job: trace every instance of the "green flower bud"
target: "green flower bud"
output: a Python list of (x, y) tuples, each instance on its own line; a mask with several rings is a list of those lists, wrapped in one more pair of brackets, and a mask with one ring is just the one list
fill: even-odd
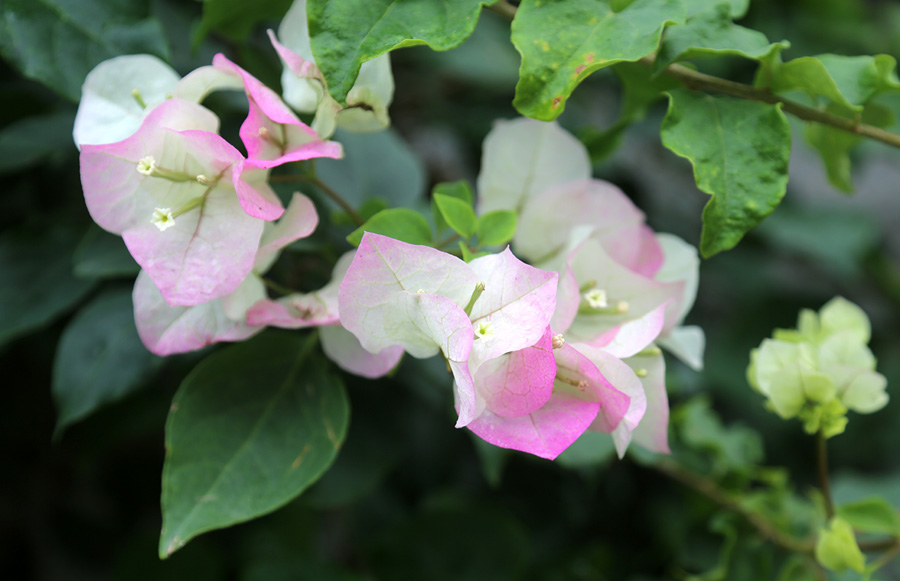
[(869, 320), (860, 308), (839, 296), (826, 304), (819, 313), (805, 309), (798, 315), (798, 329), (776, 329), (772, 336), (751, 352), (751, 361), (747, 371), (748, 381), (753, 388), (766, 396), (768, 407), (784, 419), (796, 417), (803, 422), (805, 430), (811, 433), (820, 432), (829, 437), (842, 433), (847, 423), (846, 412), (850, 410), (860, 413), (873, 413), (887, 404), (886, 379), (875, 371), (876, 359), (866, 344), (872, 334)]
[(828, 569), (840, 572), (849, 568), (862, 573), (865, 568), (865, 558), (858, 546), (851, 525), (840, 517), (834, 517), (829, 524), (829, 528), (821, 529), (815, 550), (815, 555), (818, 562)]

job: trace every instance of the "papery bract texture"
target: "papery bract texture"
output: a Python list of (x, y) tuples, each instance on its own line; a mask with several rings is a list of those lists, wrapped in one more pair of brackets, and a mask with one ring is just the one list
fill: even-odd
[[(612, 184), (598, 180), (576, 180), (546, 188), (527, 202), (521, 212), (513, 245), (521, 256), (533, 260), (539, 260), (563, 251), (569, 241), (570, 232), (577, 226), (587, 226), (591, 228), (591, 237), (600, 241), (609, 255), (620, 264), (637, 273), (636, 265), (642, 261), (658, 268), (662, 254), (653, 247), (655, 241), (647, 241), (643, 214), (624, 193)], [(648, 250), (658, 255), (647, 258)]]
[(341, 146), (337, 142), (322, 141), (316, 133), (296, 116), (277, 94), (246, 71), (229, 60), (223, 54), (217, 54), (213, 59), (214, 66), (234, 72), (241, 78), (248, 98), (249, 108), (248, 116), (240, 128), (240, 136), (248, 152), (249, 164), (259, 168), (271, 168), (285, 163), (321, 157), (338, 158), (344, 155)]
[[(175, 306), (200, 304), (232, 292), (251, 271), (264, 222), (251, 216), (263, 205), (280, 204), (261, 174), (253, 184), (233, 175), (234, 166), (243, 162), (241, 154), (215, 133), (218, 122), (214, 115), (201, 106), (171, 98), (152, 112), (134, 135), (119, 143), (84, 146), (81, 156), (81, 173), (86, 203), (93, 218), (102, 227), (114, 233), (121, 234), (135, 259), (154, 281), (167, 301)], [(166, 224), (161, 225), (159, 216), (166, 213)]]
[[(136, 279), (133, 295), (137, 330), (142, 341), (149, 351), (162, 356), (196, 350), (216, 342), (245, 340), (265, 327), (249, 325), (242, 321), (230, 318), (226, 313), (221, 300), (215, 300), (192, 306), (172, 306), (167, 303), (147, 273), (143, 270)], [(248, 287), (245, 292), (238, 290), (233, 291), (242, 296), (245, 303), (251, 303), (264, 297), (265, 292), (261, 281), (255, 277), (248, 277), (243, 286)]]
[(377, 378), (389, 373), (400, 361), (405, 350), (400, 346), (389, 347), (377, 353), (372, 353), (364, 349), (354, 335), (339, 325), (322, 326), (319, 331), (323, 350), (328, 357), (344, 370), (354, 374), (369, 378)]
[(252, 306), (267, 303), (265, 288), (259, 275), (269, 268), (282, 248), (293, 241), (311, 234), (318, 221), (314, 206), (306, 196), (295, 193), (282, 219), (276, 223), (266, 223), (262, 241), (256, 257), (254, 270), (230, 293), (219, 298), (191, 306), (173, 306), (166, 302), (159, 290), (145, 271), (141, 272), (136, 282), (133, 295), (136, 324), (140, 337), (149, 350), (160, 355), (192, 351), (217, 342), (242, 340), (261, 330), (269, 322), (249, 320), (248, 313)]
[(474, 378), (476, 390), (485, 403), (485, 408), (495, 415), (506, 417), (519, 417), (536, 411), (549, 401), (553, 391), (553, 384), (557, 370), (552, 348), (552, 336), (549, 326), (542, 337), (532, 345), (488, 360), (479, 367)]
[(485, 289), (471, 309), (470, 318), (475, 326), (482, 326), (482, 332), (475, 344), (470, 368), (474, 373), (483, 361), (493, 358), (499, 355), (534, 345), (545, 333), (556, 307), (557, 273), (535, 268), (519, 261), (508, 248), (503, 252), (474, 259), (469, 265), (479, 281), (484, 283)]
[(496, 121), (483, 146), (481, 170), (477, 180), (479, 214), (497, 210), (509, 210), (521, 212), (527, 201), (551, 186), (575, 180), (585, 180), (591, 177), (591, 165), (585, 147), (573, 136), (553, 122), (548, 123), (525, 118)]
[(554, 391), (550, 400), (538, 410), (527, 415), (515, 417), (503, 417), (487, 411), (466, 426), (474, 433), (486, 441), (500, 447), (523, 451), (550, 460), (554, 459), (580, 437), (596, 416), (601, 403), (585, 401), (571, 392), (560, 390)]
[(390, 123), (387, 110), (393, 98), (394, 84), (388, 53), (362, 63), (356, 81), (347, 96), (347, 108), (343, 108), (328, 92), (325, 80), (315, 63), (310, 43), (307, 19), (306, 0), (294, 0), (278, 29), (279, 44), (270, 30), (270, 39), (285, 64), (282, 80), (285, 101), (298, 111), (317, 114), (312, 127), (323, 137), (330, 137), (336, 127), (359, 132), (377, 131), (386, 128)]
[(623, 360), (635, 371), (639, 370), (643, 372), (639, 377), (643, 387), (646, 400), (646, 410), (642, 419), (632, 433), (633, 441), (652, 452), (670, 454), (668, 442), (669, 406), (665, 382), (665, 361), (661, 351), (654, 354), (636, 356)]
[[(395, 307), (394, 302), (397, 296), (403, 293), (423, 293), (441, 295), (460, 307), (461, 312), (474, 291), (478, 278), (469, 266), (460, 259), (432, 248), (407, 244), (384, 236), (366, 233), (361, 241), (352, 264), (340, 286), (339, 297), (339, 309), (343, 326), (356, 335), (367, 350), (377, 352), (398, 342), (390, 335), (401, 331), (397, 328), (388, 329), (385, 319), (387, 312)], [(430, 356), (438, 351), (432, 346), (427, 348), (412, 345), (411, 354), (418, 357)]]
[(170, 66), (155, 56), (142, 54), (120, 56), (101, 62), (87, 76), (82, 87), (82, 96), (74, 124), (73, 137), (76, 145), (113, 143), (131, 136), (140, 126), (147, 113), (170, 96), (180, 77)]

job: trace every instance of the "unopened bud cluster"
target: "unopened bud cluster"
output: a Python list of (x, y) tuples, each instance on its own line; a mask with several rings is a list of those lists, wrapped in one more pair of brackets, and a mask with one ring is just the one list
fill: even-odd
[(785, 420), (796, 417), (804, 423), (804, 429), (810, 433), (821, 432), (827, 437), (838, 435), (845, 430), (848, 409), (860, 413), (870, 413), (880, 410), (888, 401), (885, 377), (875, 371), (876, 360), (867, 345), (871, 336), (870, 320), (859, 307), (843, 298), (837, 297), (830, 301), (817, 313), (810, 310), (801, 311), (796, 329), (776, 329), (772, 338), (765, 339), (759, 347), (751, 352), (751, 362), (747, 371), (748, 383), (767, 398), (767, 406)]

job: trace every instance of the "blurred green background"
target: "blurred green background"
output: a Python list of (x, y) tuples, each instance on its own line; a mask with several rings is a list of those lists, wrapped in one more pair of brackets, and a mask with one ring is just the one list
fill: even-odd
[[(71, 130), (77, 104), (78, 66), (101, 54), (88, 52), (29, 64), (29, 75), (61, 78), (55, 91), (22, 76), (21, 38), (31, 39), (38, 53), (68, 35), (64, 27), (32, 27), (12, 17), (13, 9), (54, 10), (65, 2), (6, 0), (0, 3), (0, 379), (3, 400), (0, 406), (0, 575), (7, 579), (542, 579), (774, 579), (788, 557), (753, 534), (747, 524), (648, 466), (642, 455), (614, 461), (608, 445), (588, 442), (554, 463), (489, 447), (454, 426), (450, 381), (440, 360), (406, 360), (393, 378), (372, 381), (346, 376), (352, 411), (350, 433), (335, 465), (319, 483), (288, 506), (256, 521), (201, 536), (165, 562), (156, 557), (164, 425), (169, 403), (182, 378), (208, 351), (162, 359), (143, 352), (131, 323), (130, 289), (137, 269), (119, 240), (92, 225), (83, 203)], [(829, 186), (819, 159), (805, 143), (797, 123), (787, 195), (781, 207), (735, 249), (703, 262), (697, 304), (686, 322), (704, 327), (708, 341), (705, 371), (696, 373), (668, 357), (676, 460), (739, 490), (766, 477), (778, 482), (785, 472), (757, 466), (786, 467), (790, 483), (753, 502), (775, 507), (787, 527), (815, 508), (805, 495), (815, 483), (813, 439), (767, 411), (743, 378), (749, 351), (776, 327), (793, 327), (799, 308), (817, 308), (838, 293), (862, 306), (873, 320), (872, 348), (894, 394), (900, 378), (900, 152), (866, 142), (853, 155), (856, 194), (850, 198)], [(408, 48), (392, 54), (397, 88), (390, 135), (345, 136), (349, 156), (365, 168), (377, 151), (385, 170), (349, 185), (339, 166), (321, 168), (327, 182), (357, 191), (349, 197), (382, 196), (391, 204), (424, 206), (431, 184), (477, 176), (481, 143), (493, 120), (517, 116), (511, 105), (519, 58), (508, 41), (508, 21), (486, 12), (472, 38), (451, 53)], [(221, 22), (202, 21), (199, 1), (94, 1), (99, 30), (123, 30), (127, 40), (106, 48), (156, 47), (182, 75), (222, 51), (276, 88), (281, 67), (263, 32), (288, 5), (274, 1), (271, 21), (255, 26), (247, 40)], [(792, 43), (785, 59), (817, 53), (900, 55), (900, 4), (884, 0), (755, 0), (742, 24)], [(631, 126), (610, 156), (597, 144), (595, 175), (619, 184), (647, 214), (651, 227), (698, 243), (704, 195), (694, 187), (689, 164), (661, 147), (657, 133), (665, 104), (657, 102), (644, 120)], [(852, 416), (846, 433), (830, 442), (835, 493), (839, 502), (878, 492), (900, 507), (900, 404), (894, 401), (874, 416)], [(317, 199), (324, 224), (317, 235), (293, 247), (280, 276), (299, 287), (317, 288), (328, 275), (327, 257), (344, 251), (340, 237), (349, 230), (326, 202)], [(615, 123), (622, 90), (610, 71), (590, 77), (575, 93), (559, 123), (577, 134)], [(58, 419), (51, 388), (74, 377), (90, 387), (118, 381), (120, 398), (54, 436)], [(209, 105), (223, 117), (224, 136), (234, 138), (243, 115), (241, 100), (219, 94)], [(703, 70), (742, 82), (752, 81), (752, 63), (726, 59), (702, 64)], [(896, 566), (879, 578), (900, 579)]]

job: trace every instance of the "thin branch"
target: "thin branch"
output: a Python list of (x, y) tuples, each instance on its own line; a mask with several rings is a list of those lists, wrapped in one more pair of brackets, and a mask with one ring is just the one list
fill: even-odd
[(300, 292), (289, 288), (274, 281), (266, 277), (260, 277), (265, 286), (277, 293), (283, 296), (286, 296)]
[(821, 429), (816, 436), (816, 446), (817, 468), (820, 486), (825, 502), (826, 515), (829, 520), (833, 517), (835, 512), (828, 472), (827, 445), (827, 440)]
[(900, 544), (900, 538), (894, 537), (888, 537), (890, 538), (859, 542), (858, 546), (862, 552), (875, 552), (884, 551), (892, 548), (899, 544)]
[(900, 541), (894, 539), (889, 551), (886, 552), (882, 555), (871, 565), (867, 569), (871, 571), (877, 570), (886, 565), (900, 554)]
[(781, 531), (760, 515), (743, 507), (738, 501), (712, 481), (685, 469), (672, 460), (663, 459), (654, 466), (656, 470), (701, 494), (725, 509), (738, 513), (760, 533), (763, 537), (789, 551), (806, 554), (813, 554), (815, 545), (813, 539), (797, 539)]
[(307, 178), (309, 182), (316, 186), (320, 190), (324, 193), (342, 208), (359, 227), (365, 224), (365, 219), (337, 192), (317, 177), (312, 176)]
[[(660, 72), (679, 81), (687, 88), (693, 90), (703, 90), (725, 94), (733, 97), (772, 104), (781, 104), (783, 111), (805, 121), (814, 122), (836, 128), (849, 133), (872, 139), (893, 147), (900, 148), (900, 135), (887, 131), (883, 129), (816, 109), (776, 95), (767, 88), (742, 84), (699, 72), (678, 64), (670, 64)], [(505, 0), (501, 0), (487, 8), (511, 20), (515, 17), (517, 8)], [(651, 55), (636, 61), (643, 65), (653, 67), (655, 59)]]
[(458, 233), (454, 233), (443, 240), (435, 244), (435, 248), (440, 249), (456, 241), (462, 238)]
[(510, 20), (514, 18), (517, 10), (516, 6), (512, 5), (506, 0), (500, 0), (494, 4), (487, 6), (488, 9)]
[[(884, 143), (890, 146), (900, 148), (900, 135), (869, 125), (800, 104), (772, 93), (768, 88), (756, 87), (723, 79), (702, 73), (677, 64), (673, 64), (662, 69), (662, 73), (677, 80), (692, 90), (705, 90), (724, 94), (742, 99), (773, 104), (781, 104), (783, 111), (803, 120), (822, 124)], [(653, 66), (654, 61), (653, 57), (644, 57), (637, 62), (646, 66)]]

